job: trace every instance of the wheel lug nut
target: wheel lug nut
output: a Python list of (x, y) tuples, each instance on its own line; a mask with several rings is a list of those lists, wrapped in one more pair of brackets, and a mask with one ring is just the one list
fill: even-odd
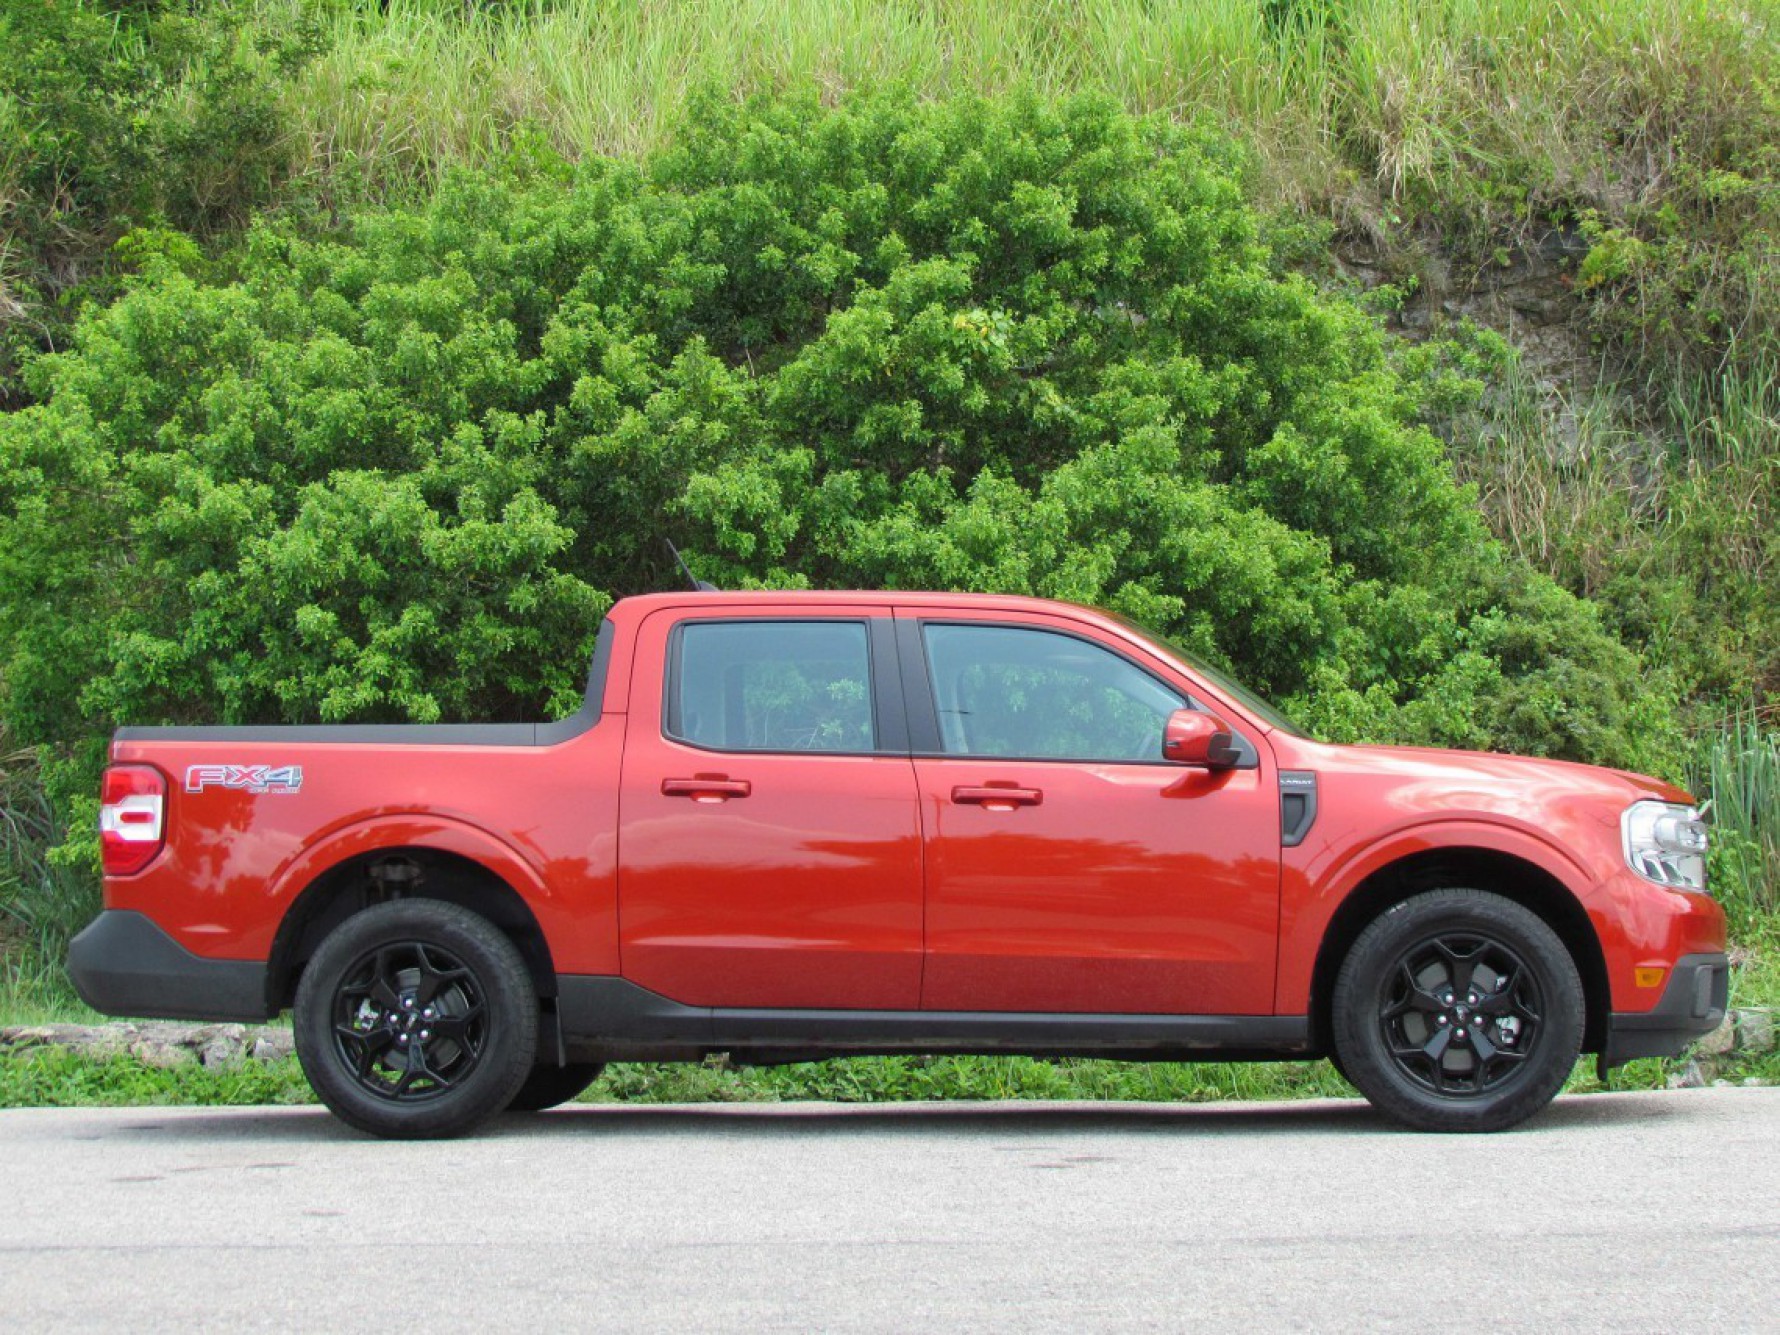
[(426, 1040), (430, 1038), (430, 1030), (423, 1029), (420, 1034), (421, 1040)]

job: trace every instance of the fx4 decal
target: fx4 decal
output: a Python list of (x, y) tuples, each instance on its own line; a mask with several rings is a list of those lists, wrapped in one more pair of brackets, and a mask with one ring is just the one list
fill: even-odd
[(275, 767), (263, 765), (208, 764), (188, 766), (185, 775), (185, 792), (198, 793), (210, 788), (219, 788), (256, 793), (297, 793), (302, 786), (303, 772), (301, 767), (293, 765)]

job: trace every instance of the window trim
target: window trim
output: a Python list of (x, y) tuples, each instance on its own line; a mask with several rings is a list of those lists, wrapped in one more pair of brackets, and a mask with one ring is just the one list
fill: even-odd
[[(926, 645), (925, 629), (930, 625), (1037, 632), (1076, 640), (1114, 656), (1170, 692), (1187, 696), (1185, 708), (1212, 713), (1206, 701), (1096, 636), (1062, 627), (1028, 621), (918, 615), (897, 620), (898, 652), (906, 696), (910, 751), (912, 758), (1018, 764), (1131, 765), (1179, 770), (1192, 768), (1158, 755), (1153, 759), (1034, 756), (1003, 756), (945, 751), (938, 720), (937, 696)], [(1226, 717), (1240, 757), (1232, 769), (1258, 769), (1260, 761), (1257, 747)]]
[[(899, 670), (894, 647), (894, 626), (891, 616), (848, 612), (829, 616), (815, 615), (686, 616), (675, 621), (669, 629), (666, 646), (659, 725), (662, 740), (708, 754), (744, 756), (853, 757), (908, 756), (908, 730)], [(866, 630), (867, 685), (875, 747), (867, 750), (789, 750), (777, 748), (718, 748), (676, 734), (684, 629), (703, 624), (742, 625), (859, 625)]]

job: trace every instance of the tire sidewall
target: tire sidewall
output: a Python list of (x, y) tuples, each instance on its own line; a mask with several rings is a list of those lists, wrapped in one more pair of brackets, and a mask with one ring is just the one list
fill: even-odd
[[(1412, 1128), (1434, 1131), (1495, 1131), (1516, 1125), (1546, 1106), (1564, 1085), (1580, 1051), (1586, 1017), (1581, 980), (1572, 957), (1552, 929), (1529, 909), (1492, 893), (1470, 889), (1444, 889), (1415, 896), (1392, 907), (1361, 933), (1341, 966), (1333, 996), (1332, 1027), (1335, 1049), (1353, 1084), (1383, 1113)], [(1377, 1017), (1395, 964), (1404, 952), (1432, 936), (1457, 933), (1484, 936), (1512, 949), (1535, 974), (1544, 1011), (1531, 1053), (1523, 1067), (1485, 1095), (1468, 1098), (1446, 1097), (1421, 1087), (1402, 1072), (1387, 1048)]]
[(573, 1100), (588, 1088), (604, 1071), (604, 1063), (572, 1062), (560, 1066), (552, 1062), (543, 1062), (534, 1067), (509, 1105), (508, 1111), (516, 1113), (542, 1112)]
[[(427, 900), (403, 900), (367, 908), (340, 925), (324, 941), (303, 972), (293, 1007), (293, 1034), (299, 1062), (316, 1094), (339, 1119), (360, 1130), (387, 1138), (436, 1138), (464, 1133), (505, 1109), (532, 1069), (538, 1038), (538, 1000), (529, 972), (513, 943), (483, 918), (458, 906)], [(437, 946), (457, 956), (473, 972), (487, 1007), (486, 1033), (481, 1057), (460, 1085), (424, 1102), (401, 1104), (365, 1089), (345, 1065), (333, 1035), (333, 1002), (348, 967), (379, 946), (411, 941)]]

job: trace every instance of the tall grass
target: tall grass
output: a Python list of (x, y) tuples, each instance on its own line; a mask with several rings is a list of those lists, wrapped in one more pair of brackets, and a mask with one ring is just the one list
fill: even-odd
[[(711, 85), (742, 93), (810, 83), (834, 96), (854, 86), (895, 82), (926, 95), (1027, 85), (1049, 93), (1101, 87), (1137, 110), (1213, 119), (1251, 141), (1280, 191), (1334, 198), (1356, 174), (1395, 198), (1418, 189), (1449, 193), (1454, 174), (1543, 193), (1633, 191), (1662, 169), (1678, 132), (1709, 117), (1734, 117), (1775, 69), (1776, 0), (1747, 0), (1732, 11), (1706, 0), (1195, 0), (522, 0), (470, 7), (457, 0), (340, 0), (328, 10), (327, 49), (291, 91), (312, 162), (392, 184), (427, 178), (451, 163), (499, 157), (521, 127), (539, 126), (566, 155), (637, 154), (662, 140), (690, 89)], [(305, 7), (305, 0), (260, 0), (268, 11)]]
[(1763, 915), (1780, 915), (1780, 714), (1751, 710), (1731, 720), (1711, 736), (1704, 748), (1699, 784), (1709, 794), (1715, 852), (1713, 871), (1718, 875), (1714, 887), (1736, 926), (1746, 925)]
[(98, 906), (94, 877), (52, 861), (48, 851), (63, 841), (54, 812), (40, 784), (36, 756), (31, 750), (0, 748), (0, 1016), (10, 1020), (52, 1018), (84, 1012), (63, 967), (68, 941), (89, 921)]

